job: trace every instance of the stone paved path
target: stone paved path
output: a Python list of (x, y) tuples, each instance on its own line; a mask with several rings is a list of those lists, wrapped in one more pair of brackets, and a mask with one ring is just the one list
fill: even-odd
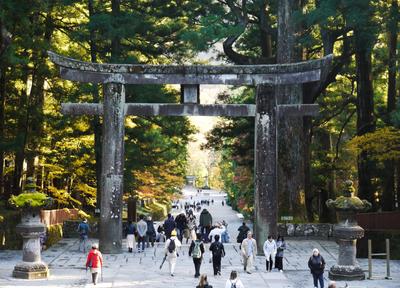
[[(337, 256), (337, 246), (334, 241), (294, 240), (287, 239), (288, 248), (284, 260), (284, 273), (275, 272), (269, 273), (264, 272), (265, 262), (264, 257), (258, 257), (256, 261), (256, 272), (250, 275), (243, 273), (237, 244), (226, 244), (227, 255), (222, 262), (222, 276), (214, 277), (212, 271), (212, 265), (208, 263), (210, 255), (206, 254), (201, 271), (209, 276), (209, 282), (214, 288), (223, 287), (232, 269), (239, 271), (239, 276), (247, 288), (252, 287), (279, 288), (312, 287), (312, 281), (306, 266), (311, 251), (314, 247), (319, 248), (327, 262), (327, 268), (334, 264)], [(155, 248), (147, 249), (145, 253), (126, 253), (115, 255), (105, 255), (105, 262), (103, 280), (96, 287), (114, 287), (163, 288), (168, 287), (191, 288), (197, 286), (197, 280), (193, 278), (194, 270), (192, 260), (187, 254), (188, 245), (183, 246), (176, 268), (175, 277), (169, 275), (167, 262), (161, 271), (159, 267), (163, 256), (163, 245), (161, 244)], [(14, 266), (21, 258), (21, 251), (0, 251), (0, 288), (21, 287), (92, 287), (89, 280), (90, 275), (83, 268), (86, 256), (78, 251), (78, 239), (64, 239), (56, 245), (43, 253), (43, 260), (49, 264), (51, 276), (48, 280), (38, 280), (32, 281), (13, 279), (11, 275)], [(203, 193), (202, 199), (214, 199), (214, 204), (206, 207), (212, 213), (214, 222), (224, 220), (229, 223), (228, 229), (231, 235), (231, 239), (235, 240), (237, 233), (237, 229), (241, 222), (236, 213), (228, 206), (221, 206), (223, 195), (214, 191)], [(349, 287), (400, 287), (400, 261), (392, 261), (392, 273), (394, 280), (372, 280), (349, 283)], [(377, 273), (383, 274), (385, 268), (381, 260), (374, 260)], [(194, 190), (185, 190), (186, 197), (196, 197)], [(363, 268), (367, 268), (367, 260), (361, 258), (360, 262)], [(339, 286), (344, 287), (346, 283), (339, 283)]]

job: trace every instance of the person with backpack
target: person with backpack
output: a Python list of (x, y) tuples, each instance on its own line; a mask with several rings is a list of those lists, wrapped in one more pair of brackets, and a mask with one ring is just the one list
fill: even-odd
[(101, 272), (102, 274), (103, 260), (102, 255), (100, 251), (98, 250), (98, 246), (95, 242), (92, 246), (92, 248), (88, 254), (86, 264), (86, 271), (89, 267), (92, 275), (92, 281), (95, 286), (97, 283), (98, 276)]
[(86, 252), (87, 245), (88, 239), (88, 235), (90, 231), (90, 227), (88, 223), (87, 219), (83, 219), (81, 223), (78, 225), (77, 232), (79, 233), (80, 237), (79, 250), (84, 253)]
[(234, 269), (230, 274), (230, 277), (226, 282), (225, 288), (244, 288), (244, 286), (242, 282), (238, 277), (237, 273)]
[(177, 233), (174, 229), (171, 233), (171, 237), (166, 241), (165, 246), (165, 254), (167, 258), (169, 264), (170, 272), (171, 276), (174, 276), (174, 272), (177, 259), (179, 255), (177, 251), (181, 246), (181, 243), (177, 237)]
[(213, 264), (214, 276), (217, 275), (221, 275), (221, 258), (225, 256), (225, 254), (224, 245), (218, 240), (220, 240), (220, 236), (219, 235), (215, 235), (214, 239), (216, 240), (210, 245), (210, 250), (212, 253), (212, 260)]
[(252, 238), (252, 232), (248, 230), (247, 234), (247, 238), (243, 240), (242, 244), (241, 245), (241, 253), (243, 258), (244, 270), (249, 274), (251, 274), (251, 270), (253, 269), (253, 264), (255, 260), (255, 256), (257, 255), (257, 245), (256, 240)]
[(144, 252), (145, 248), (146, 237), (147, 229), (147, 224), (145, 220), (144, 222), (144, 215), (140, 215), (140, 220), (137, 224), (138, 238), (138, 252)]
[[(250, 230), (250, 229), (246, 224), (244, 221), (242, 224), (243, 225), (238, 228), (238, 232), (239, 231), (237, 238), (237, 243), (240, 243), (240, 245), (247, 236), (247, 234)], [(240, 248), (241, 250), (241, 245)]]
[(201, 240), (201, 234), (197, 232), (197, 238), (198, 239), (192, 240), (189, 250), (189, 258), (190, 256), (193, 258), (193, 262), (195, 267), (195, 273), (194, 277), (197, 278), (200, 276), (200, 269), (203, 257), (203, 255), (205, 251), (203, 242)]
[(313, 248), (313, 253), (308, 262), (308, 266), (313, 276), (313, 280), (314, 286), (316, 288), (318, 287), (318, 282), (319, 280), (320, 288), (324, 288), (324, 279), (323, 275), (325, 267), (325, 263), (326, 264), (324, 259), (320, 254), (319, 250), (315, 248), (314, 250)]
[(129, 221), (127, 226), (125, 229), (126, 236), (127, 240), (127, 244), (128, 252), (132, 253), (133, 252), (133, 248), (136, 247), (135, 235), (137, 232), (135, 224), (131, 221)]
[(275, 257), (277, 250), (276, 242), (275, 241), (271, 235), (269, 235), (264, 243), (263, 248), (264, 254), (266, 258), (266, 271), (269, 272), (267, 271), (271, 272), (272, 270), (273, 264), (273, 260)]

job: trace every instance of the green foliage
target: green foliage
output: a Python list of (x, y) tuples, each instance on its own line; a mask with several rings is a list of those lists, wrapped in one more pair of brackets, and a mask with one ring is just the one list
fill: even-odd
[(12, 195), (10, 199), (10, 203), (14, 206), (18, 208), (40, 207), (41, 207), (45, 206), (48, 202), (49, 198), (46, 194), (38, 192), (34, 192), (36, 193), (22, 193), (16, 196)]
[(52, 246), (58, 242), (63, 238), (63, 232), (62, 225), (60, 224), (54, 224), (56, 225), (51, 225), (46, 227), (47, 232), (46, 236), (47, 236), (45, 243), (46, 249)]

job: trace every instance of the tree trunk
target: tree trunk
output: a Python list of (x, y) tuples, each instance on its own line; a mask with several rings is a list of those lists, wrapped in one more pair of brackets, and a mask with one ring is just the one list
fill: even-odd
[[(305, 220), (306, 212), (305, 206), (304, 177), (304, 160), (303, 156), (304, 152), (303, 125), (303, 121), (295, 118), (288, 118), (280, 118), (278, 128), (279, 147), (278, 152), (278, 185), (279, 205), (280, 215), (286, 214), (294, 216), (298, 219)], [(300, 54), (295, 45), (296, 41), (295, 37), (298, 28), (295, 26), (294, 13), (298, 10), (300, 5), (299, 1), (289, 0), (279, 1), (278, 14), (278, 26), (277, 63), (286, 63), (295, 62), (301, 60), (299, 56)], [(298, 104), (303, 102), (301, 85), (276, 86), (275, 93), (278, 104)]]
[[(111, 41), (111, 62), (114, 63), (118, 63), (120, 59), (121, 53), (120, 36), (116, 33), (115, 33)], [(120, 14), (120, 4), (121, 0), (112, 0), (112, 25), (114, 29), (117, 29), (117, 20)]]
[[(357, 135), (360, 136), (375, 130), (374, 105), (372, 79), (371, 50), (364, 42), (358, 34), (358, 31), (355, 31), (356, 43), (356, 52), (355, 54), (357, 70)], [(368, 158), (367, 152), (362, 151), (358, 158), (358, 177), (359, 185), (358, 194), (360, 198), (370, 201), (375, 209), (377, 208), (377, 203), (374, 198), (374, 193), (376, 189), (375, 185), (373, 185), (372, 180), (376, 170), (376, 164)]]
[[(101, 139), (102, 135), (102, 129), (100, 121), (100, 117), (96, 115), (93, 119), (92, 124), (94, 131), (94, 135), (95, 159), (96, 163), (95, 167), (96, 171), (96, 208), (100, 210), (101, 196), (101, 161), (101, 147), (102, 143)], [(90, 37), (89, 41), (91, 58), (91, 62), (96, 63), (97, 61), (97, 47), (96, 43), (95, 32), (92, 27), (90, 30)], [(99, 89), (98, 84), (92, 84), (92, 94), (94, 103), (100, 103)], [(90, 22), (95, 14), (95, 12), (93, 4), (93, 0), (89, 0), (88, 5), (89, 14)]]
[(4, 195), (5, 190), (4, 187), (5, 183), (4, 182), (4, 156), (5, 156), (3, 147), (5, 140), (5, 115), (4, 117), (5, 112), (6, 82), (6, 77), (5, 68), (0, 70), (0, 123), (0, 198), (7, 199), (9, 198), (9, 195)]
[[(388, 118), (391, 112), (395, 111), (396, 107), (396, 74), (397, 60), (396, 56), (398, 31), (397, 23), (398, 5), (397, 0), (393, 0), (391, 8), (390, 18), (388, 22), (388, 47), (389, 51), (388, 68), (388, 81), (387, 102), (387, 106)], [(384, 166), (385, 171), (383, 175), (384, 183), (382, 201), (383, 199), (382, 208), (385, 211), (392, 211), (394, 208), (395, 178), (395, 174), (394, 161), (385, 161)]]

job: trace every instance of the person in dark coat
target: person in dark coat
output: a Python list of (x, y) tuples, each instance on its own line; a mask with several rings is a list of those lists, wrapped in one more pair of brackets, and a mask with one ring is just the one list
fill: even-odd
[(200, 276), (200, 269), (203, 257), (205, 251), (203, 242), (201, 240), (201, 235), (202, 234), (198, 233), (196, 234), (197, 238), (196, 240), (192, 240), (189, 250), (189, 257), (192, 256), (195, 268), (195, 273), (194, 277), (197, 278)]
[(221, 258), (225, 256), (225, 254), (224, 245), (218, 240), (220, 240), (220, 236), (219, 235), (215, 235), (214, 239), (216, 240), (210, 245), (210, 250), (212, 253), (212, 259), (213, 265), (214, 275), (221, 275)]
[(151, 216), (147, 216), (146, 222), (147, 224), (146, 238), (147, 248), (151, 247), (150, 246), (149, 244), (151, 243), (151, 246), (154, 247), (155, 237), (156, 239), (156, 233), (153, 220), (152, 220)]
[(320, 285), (320, 288), (324, 288), (324, 280), (323, 275), (325, 267), (325, 263), (326, 264), (324, 259), (320, 254), (319, 250), (315, 248), (314, 250), (313, 248), (313, 254), (310, 258), (308, 262), (308, 266), (313, 276), (314, 287), (318, 288), (318, 281)]
[(187, 219), (184, 213), (180, 213), (175, 219), (176, 227), (178, 231), (178, 239), (182, 242), (184, 231), (187, 227), (187, 223), (188, 223)]
[(246, 224), (244, 221), (242, 224), (243, 225), (238, 228), (239, 233), (237, 237), (237, 243), (241, 243), (240, 244), (244, 241), (243, 240), (247, 238), (247, 234), (250, 230), (250, 229)]
[(277, 251), (275, 258), (275, 268), (276, 268), (281, 272), (283, 272), (283, 264), (284, 250), (286, 250), (286, 243), (283, 237), (279, 235), (276, 241)]
[(205, 242), (208, 242), (208, 235), (210, 232), (212, 224), (212, 217), (210, 213), (207, 209), (203, 209), (200, 215), (200, 220), (199, 218), (200, 223), (202, 236)]
[(171, 236), (171, 232), (175, 229), (176, 225), (176, 224), (172, 215), (169, 212), (168, 217), (165, 221), (163, 226), (165, 231), (165, 235), (168, 240)]

